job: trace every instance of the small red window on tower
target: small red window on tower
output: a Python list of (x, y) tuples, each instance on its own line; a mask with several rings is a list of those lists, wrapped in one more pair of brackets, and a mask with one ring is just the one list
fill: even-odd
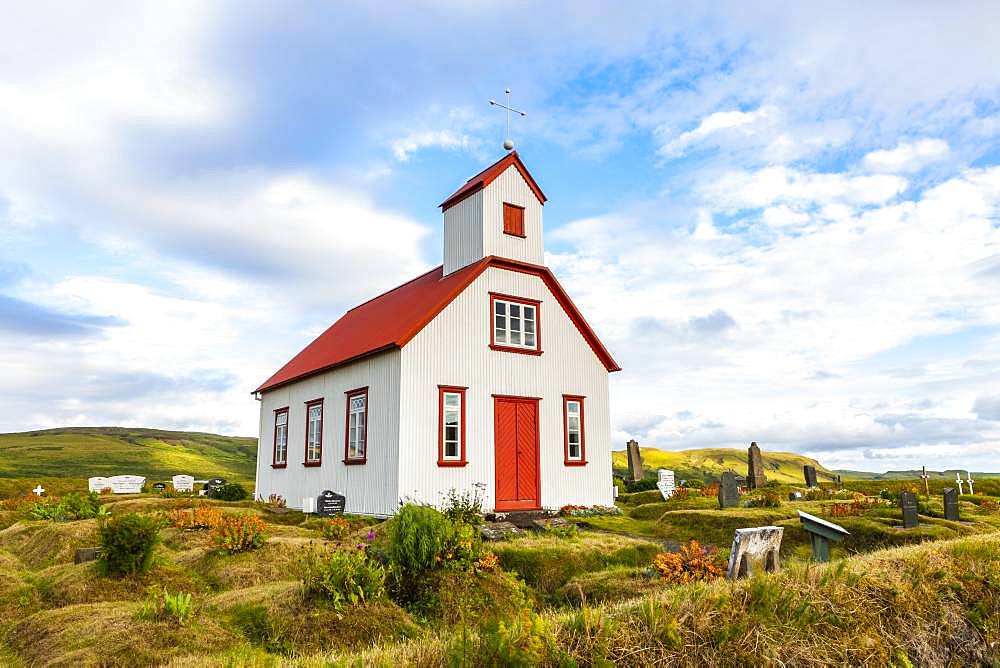
[(524, 225), (524, 207), (506, 203), (503, 203), (503, 230), (505, 234), (521, 237), (525, 238)]

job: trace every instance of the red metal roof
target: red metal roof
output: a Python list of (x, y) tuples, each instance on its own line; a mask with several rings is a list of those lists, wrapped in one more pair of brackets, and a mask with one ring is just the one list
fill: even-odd
[(513, 165), (520, 173), (539, 201), (543, 206), (547, 199), (520, 159), (515, 150), (508, 154), (466, 182), (461, 188), (439, 205), (444, 211), (453, 206), (472, 194), (486, 187), (509, 167)]
[(547, 267), (491, 256), (445, 276), (440, 266), (349, 311), (255, 390), (261, 392), (325, 371), (372, 354), (403, 346), (410, 340), (485, 270), (492, 266), (540, 276), (609, 372), (621, 370)]

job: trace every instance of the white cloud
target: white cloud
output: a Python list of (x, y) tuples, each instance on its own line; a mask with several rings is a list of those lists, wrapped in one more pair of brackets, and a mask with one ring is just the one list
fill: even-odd
[(753, 134), (756, 126), (775, 118), (780, 113), (775, 106), (762, 106), (756, 110), (747, 112), (739, 111), (722, 111), (713, 113), (703, 119), (695, 129), (682, 133), (672, 140), (668, 142), (660, 149), (660, 153), (665, 156), (674, 157), (682, 155), (690, 146), (698, 144), (710, 136), (729, 131), (738, 131), (744, 134)]
[(406, 162), (417, 151), (428, 148), (438, 148), (450, 150), (468, 150), (477, 149), (480, 145), (479, 140), (467, 134), (460, 134), (450, 130), (427, 130), (413, 133), (394, 140), (390, 142), (390, 148), (395, 158), (401, 162)]
[(949, 154), (949, 147), (946, 141), (938, 139), (924, 139), (916, 142), (905, 142), (898, 144), (895, 148), (886, 150), (879, 150), (868, 153), (863, 160), (865, 167), (872, 171), (891, 173), (904, 173), (917, 171), (928, 164), (945, 159)]

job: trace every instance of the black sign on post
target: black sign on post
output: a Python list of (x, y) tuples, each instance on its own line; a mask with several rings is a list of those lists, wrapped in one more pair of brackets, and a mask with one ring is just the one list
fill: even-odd
[(220, 487), (226, 485), (226, 480), (222, 478), (212, 478), (207, 481), (204, 485), (205, 490), (209, 490), (216, 487)]
[(153, 489), (157, 491), (162, 491), (166, 489), (166, 484), (161, 482), (159, 482), (152, 485)]
[(330, 490), (324, 490), (317, 498), (316, 513), (321, 516), (327, 516), (343, 514), (346, 506), (346, 497)]
[(917, 528), (918, 524), (918, 509), (916, 496), (911, 492), (903, 491), (900, 496), (903, 518), (903, 529)]

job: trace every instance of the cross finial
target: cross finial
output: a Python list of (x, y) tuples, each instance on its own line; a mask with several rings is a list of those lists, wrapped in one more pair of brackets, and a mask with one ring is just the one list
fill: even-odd
[(497, 106), (505, 109), (507, 113), (506, 126), (506, 137), (503, 145), (506, 151), (510, 151), (514, 149), (514, 144), (510, 136), (510, 116), (511, 112), (518, 114), (523, 117), (527, 115), (525, 112), (515, 109), (510, 106), (510, 99), (511, 89), (505, 88), (506, 100), (506, 104), (499, 103), (492, 99), (488, 101), (491, 106)]

